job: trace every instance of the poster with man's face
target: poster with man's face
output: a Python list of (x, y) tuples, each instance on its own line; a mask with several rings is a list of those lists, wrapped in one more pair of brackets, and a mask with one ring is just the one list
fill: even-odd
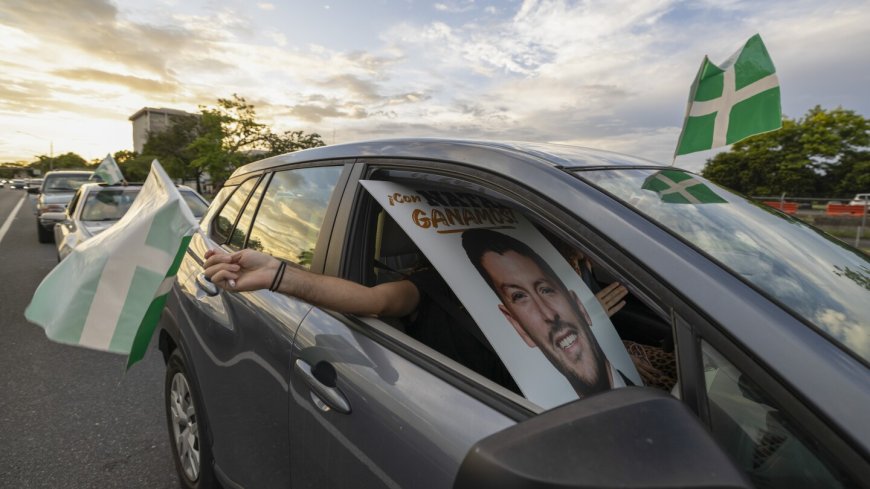
[(581, 278), (545, 237), (519, 213), (478, 193), (439, 190), (427, 187), (413, 188), (391, 182), (361, 181), (363, 185), (415, 243), (458, 297), (500, 357), (526, 398), (545, 408), (553, 407), (583, 396), (631, 383), (643, 384), (605, 311)]

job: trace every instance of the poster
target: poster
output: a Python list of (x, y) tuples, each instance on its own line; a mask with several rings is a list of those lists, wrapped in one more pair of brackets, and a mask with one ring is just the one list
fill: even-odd
[(577, 273), (541, 233), (516, 210), (506, 207), (478, 192), (446, 191), (423, 185), (413, 188), (391, 182), (362, 180), (363, 185), (414, 242), (455, 293), (500, 357), (527, 399), (545, 408), (561, 405), (578, 397), (630, 384), (643, 385), (640, 377), (605, 311)]

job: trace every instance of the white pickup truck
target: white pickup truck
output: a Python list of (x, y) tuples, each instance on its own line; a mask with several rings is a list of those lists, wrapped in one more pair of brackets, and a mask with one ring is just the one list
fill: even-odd
[(850, 201), (849, 205), (860, 205), (867, 206), (870, 201), (870, 193), (859, 193), (861, 194), (856, 194), (854, 198)]

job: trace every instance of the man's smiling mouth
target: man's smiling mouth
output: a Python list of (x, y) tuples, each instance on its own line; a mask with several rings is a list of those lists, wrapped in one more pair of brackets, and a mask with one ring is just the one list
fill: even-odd
[(578, 337), (577, 333), (570, 332), (556, 342), (558, 347), (563, 350), (567, 350), (573, 346), (577, 343)]

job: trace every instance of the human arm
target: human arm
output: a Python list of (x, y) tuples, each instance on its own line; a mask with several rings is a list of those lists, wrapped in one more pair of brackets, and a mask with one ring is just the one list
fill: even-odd
[[(339, 312), (367, 316), (402, 317), (414, 312), (420, 300), (419, 292), (412, 282), (405, 280), (385, 283), (370, 287), (339, 278), (313, 273), (292, 265), (287, 266), (277, 291), (286, 295), (299, 298), (314, 305)], [(266, 289), (270, 287), (281, 262), (270, 255), (248, 249), (230, 253), (209, 250), (206, 254), (206, 260), (203, 266), (206, 277), (218, 286), (230, 291), (248, 291)], [(231, 279), (235, 281), (235, 288), (230, 285)]]

